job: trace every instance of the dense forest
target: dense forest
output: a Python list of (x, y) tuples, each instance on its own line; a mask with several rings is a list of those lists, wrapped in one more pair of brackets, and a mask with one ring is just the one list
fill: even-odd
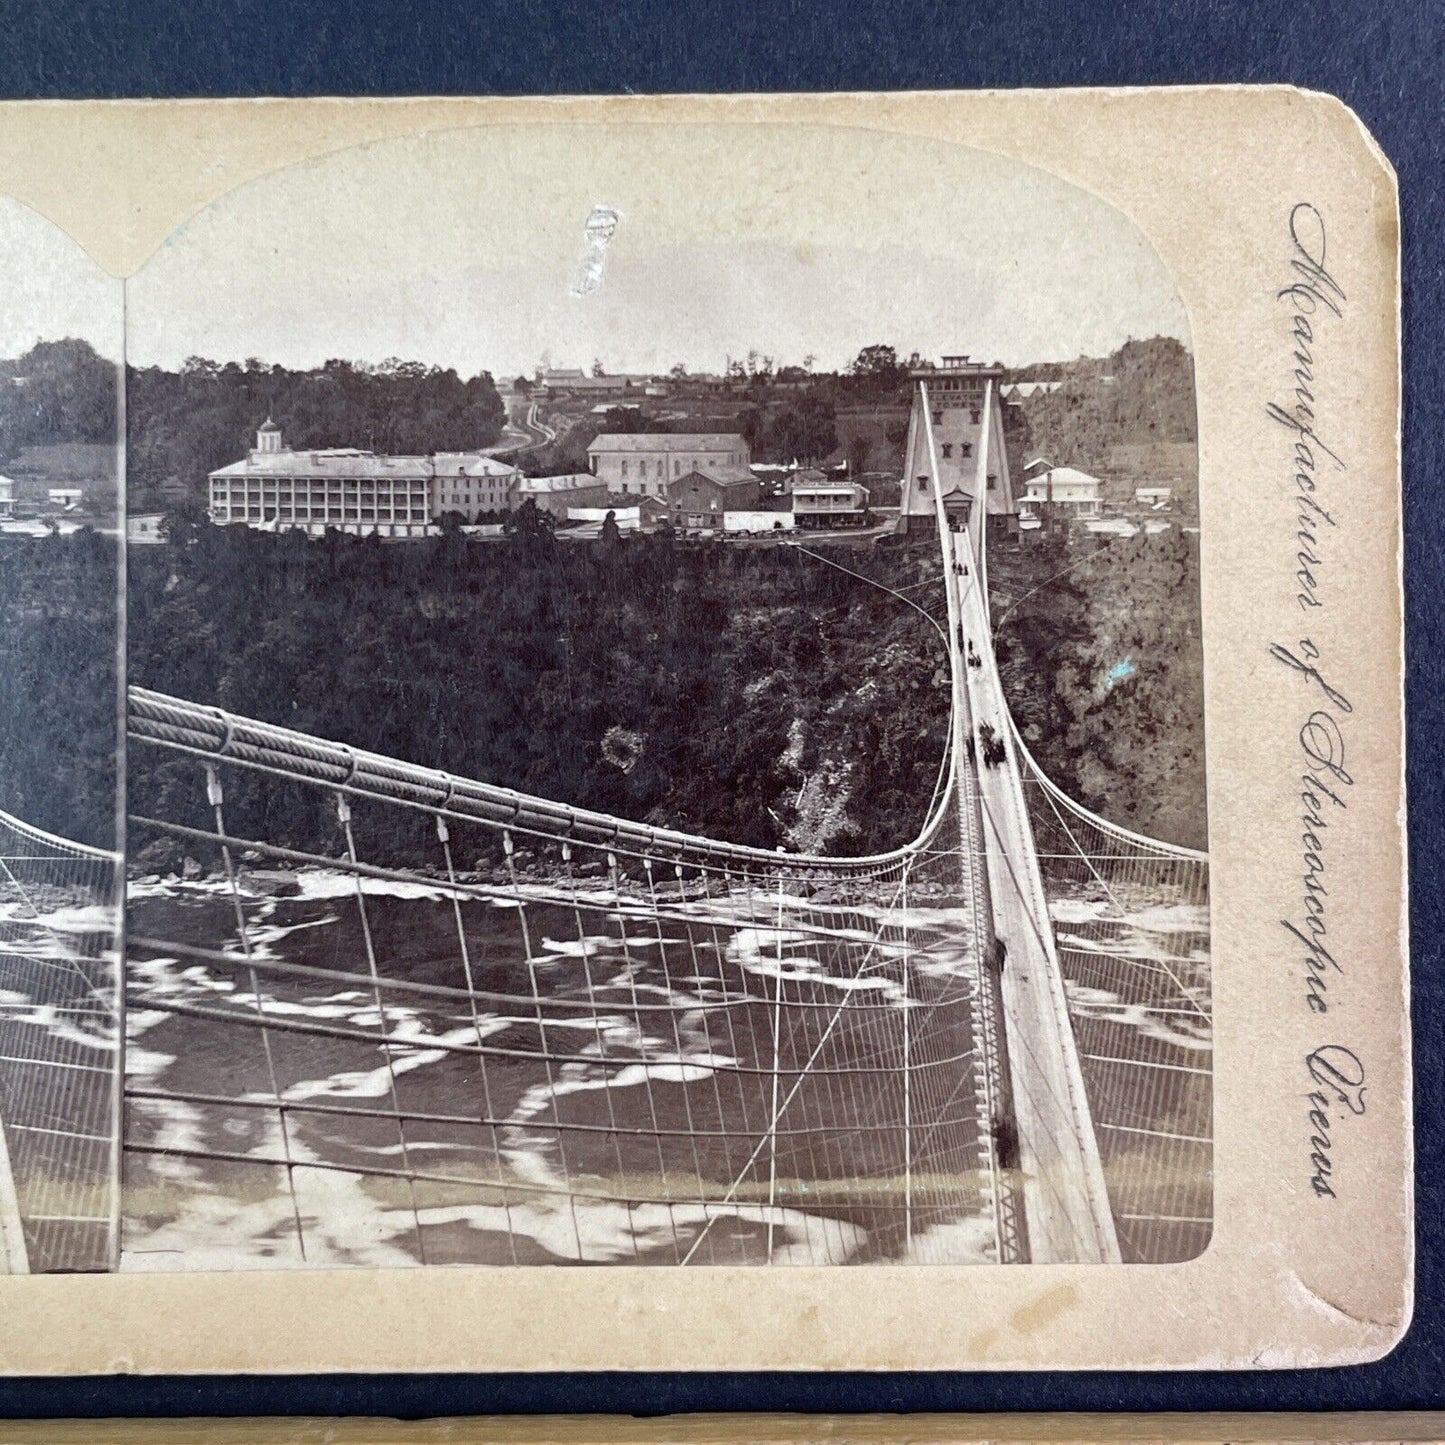
[[(587, 546), (557, 542), (541, 523), (488, 543), (451, 535), (405, 548), (332, 534), (321, 540), (200, 527), (192, 540), (131, 551), (128, 663), (132, 682), (413, 761), (613, 813), (758, 845), (856, 853), (904, 841), (920, 828), (946, 734), (945, 662), (935, 629), (883, 591), (792, 549), (682, 548), (668, 534), (618, 538)], [(195, 766), (137, 746), (130, 757), (131, 808), (198, 820), (204, 813), (203, 788)], [(293, 847), (333, 846), (334, 819), (309, 798), (279, 796), (237, 804), (263, 811), (267, 836)], [(937, 582), (932, 554), (901, 552), (848, 558), (896, 584)], [(161, 849), (138, 859), (138, 867), (175, 865)]]
[(1107, 819), (1148, 835), (1196, 848), (1206, 847), (1204, 717), (1198, 538), (1176, 528), (1157, 535), (1113, 540), (1101, 547), (994, 550), (989, 559), (998, 655), (1009, 703), (1026, 742), (1047, 775), (1075, 799)]
[(117, 439), (117, 363), (101, 358), (87, 342), (74, 339), (38, 343), (19, 358), (0, 360), (0, 463), (9, 462), (26, 448), (64, 443), (114, 444)]
[(42, 828), (96, 847), (116, 847), (116, 815), (118, 546), (116, 540), (86, 529), (68, 537), (0, 537), (0, 809)]
[[(687, 549), (660, 535), (586, 547), (558, 543), (541, 526), (490, 544), (450, 536), (407, 548), (333, 535), (323, 540), (204, 528), (130, 555), (130, 669), (132, 681), (413, 760), (613, 812), (764, 845), (851, 852), (901, 842), (917, 830), (942, 748), (946, 694), (937, 634), (885, 593), (791, 549)], [(994, 549), (991, 565), (1004, 680), (1024, 736), (1048, 774), (1088, 807), (1137, 830), (1198, 847), (1206, 843), (1197, 542), (1176, 530), (1084, 552)], [(0, 750), (6, 784), (0, 806), (51, 830), (104, 846), (114, 841), (115, 542), (85, 531), (70, 538), (7, 538), (0, 550)], [(203, 821), (196, 769), (137, 747), (131, 753), (132, 807)], [(291, 846), (331, 845), (332, 820), (312, 802), (272, 790), (262, 827)], [(938, 582), (930, 551), (897, 549), (843, 560), (927, 601)]]
[[(178, 373), (155, 367), (128, 369), (127, 392), (129, 497), (132, 511), (163, 510), (178, 490), (204, 503), (208, 472), (239, 459), (253, 442), (256, 427), (269, 415), (282, 427), (285, 444), (299, 448), (356, 447), (384, 454), (419, 454), (477, 449), (494, 443), (501, 434), (505, 409), (488, 372), (463, 380), (456, 371), (392, 358), (373, 366), (334, 359), (306, 372), (255, 361), (222, 364), (191, 357)], [(160, 491), (166, 482), (174, 483), (168, 496)]]
[[(46, 830), (98, 847), (116, 847), (119, 559), (118, 540), (85, 528), (71, 537), (0, 536), (0, 808)], [(19, 358), (0, 360), (0, 461), (8, 463), (28, 450), (116, 443), (118, 367), (79, 339), (39, 343)]]
[(1113, 468), (1118, 448), (1145, 448), (1158, 443), (1194, 444), (1197, 438), (1194, 367), (1191, 353), (1176, 339), (1159, 337), (1128, 342), (1109, 356), (1017, 369), (1011, 377), (1061, 381), (1058, 390), (1033, 395), (1024, 402), (1030, 456), (1041, 455), (1054, 464), (1075, 466), (1097, 475)]

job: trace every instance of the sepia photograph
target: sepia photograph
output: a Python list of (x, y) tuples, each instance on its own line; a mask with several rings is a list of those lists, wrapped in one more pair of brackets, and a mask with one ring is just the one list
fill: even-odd
[[(1211, 1233), (1211, 1009), (1193, 372), (1185, 316), (1167, 274), (1122, 216), (1029, 169), (976, 158), (953, 163), (960, 258), (927, 255), (904, 227), (881, 253), (770, 235), (767, 224), (653, 244), (647, 203), (614, 183), (602, 146), (545, 138), (511, 146), (524, 193), (448, 192), (446, 175), (494, 160), (474, 139), (414, 143), (382, 217), (361, 156), (286, 173), (240, 191), (184, 229), (129, 287), (127, 400), (129, 825), (119, 1269), (131, 1271), (345, 1266), (1170, 1262), (1198, 1255)], [(768, 165), (797, 193), (787, 162), (745, 140), (726, 149), (728, 166)], [(885, 178), (864, 152), (864, 171), (828, 210), (845, 214)], [(686, 143), (656, 195), (686, 207)]]
[[(0, 1261), (22, 1310), (0, 1329), (0, 1370), (924, 1369), (1310, 1365), (1379, 1357), (1409, 1319), (1409, 1150), (1400, 759), (1393, 191), (1347, 114), (1323, 101), (1205, 91), (1093, 95), (702, 100), (201, 104), (108, 109), (127, 171), (81, 220), (90, 162), (26, 123), (67, 188), (0, 199), (0, 255), (18, 279), (0, 325)], [(1323, 172), (1304, 152), (1285, 204), (1260, 174), (1220, 181), (1238, 147), (1288, 135), (1333, 137), (1351, 166)]]

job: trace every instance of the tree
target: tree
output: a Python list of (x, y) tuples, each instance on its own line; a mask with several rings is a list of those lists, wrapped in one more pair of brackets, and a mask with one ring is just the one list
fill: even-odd
[(649, 430), (648, 421), (641, 409), (636, 407), (617, 406), (609, 408), (603, 417), (601, 430), (608, 433), (625, 433), (644, 432)]
[(594, 358), (591, 368), (591, 375), (597, 379), (606, 375), (601, 358)]
[(0, 452), (10, 458), (27, 447), (72, 442), (115, 444), (117, 436), (117, 365), (99, 356), (86, 341), (71, 339), (39, 343), (14, 361), (0, 361)]
[(867, 469), (869, 450), (867, 438), (861, 434), (857, 434), (848, 442), (847, 457), (850, 476), (856, 477), (862, 475)]
[(879, 343), (863, 347), (848, 368), (852, 375), (866, 381), (891, 383), (900, 379), (902, 373), (895, 348), (888, 344)]
[[(236, 460), (252, 444), (256, 428), (269, 413), (282, 427), (286, 443), (299, 449), (356, 445), (383, 452), (421, 454), (437, 451), (467, 451), (489, 445), (500, 436), (506, 413), (490, 374), (482, 372), (463, 381), (454, 370), (394, 359), (372, 367), (334, 358), (306, 373), (255, 364), (218, 366), (194, 357), (180, 373), (154, 368), (132, 368), (128, 378), (128, 470), (132, 496), (154, 496), (167, 478), (175, 477), (199, 495), (211, 470)], [(0, 419), (6, 388), (0, 386)]]
[(743, 432), (760, 458), (787, 463), (795, 459), (813, 465), (831, 453), (837, 446), (833, 403), (820, 387), (815, 386), (799, 394), (786, 405), (770, 412), (756, 410), (749, 413), (743, 425)]
[(533, 498), (529, 496), (511, 513), (503, 524), (505, 533), (524, 558), (535, 560), (550, 556), (554, 546), (555, 521), (551, 514), (539, 508)]
[(208, 509), (197, 498), (187, 498), (174, 503), (163, 516), (159, 525), (161, 534), (174, 545), (184, 546), (195, 540), (198, 529), (205, 526), (209, 520)]

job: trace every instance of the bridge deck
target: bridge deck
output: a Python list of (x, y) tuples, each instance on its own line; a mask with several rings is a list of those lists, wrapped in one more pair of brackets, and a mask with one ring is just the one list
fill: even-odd
[[(1054, 936), (1012, 742), (1009, 715), (991, 646), (985, 590), (967, 531), (951, 535), (954, 561), (968, 571), (950, 570), (949, 584), (957, 589), (960, 620), (968, 646), (961, 670), (959, 711), (975, 742), (966, 753), (981, 815), (994, 933), (1005, 949), (1001, 986), (1015, 1121), (1019, 1136), (1030, 1258), (1033, 1262), (1118, 1261), (1118, 1250), (1054, 943)], [(979, 734), (986, 724), (1008, 750), (1005, 762), (988, 766)]]

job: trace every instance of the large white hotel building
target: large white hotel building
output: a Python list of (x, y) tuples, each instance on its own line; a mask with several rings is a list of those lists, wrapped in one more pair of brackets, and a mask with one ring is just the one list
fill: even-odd
[(470, 523), (482, 514), (513, 506), (520, 474), (516, 468), (480, 453), (440, 453), (433, 456), (383, 456), (350, 447), (299, 451), (283, 448), (281, 429), (268, 419), (258, 432), (255, 446), (245, 459), (210, 472), (210, 517), (217, 524), (243, 523), (268, 530), (301, 530), (319, 536), (329, 529), (392, 538), (424, 536), (440, 515), (453, 511)]

